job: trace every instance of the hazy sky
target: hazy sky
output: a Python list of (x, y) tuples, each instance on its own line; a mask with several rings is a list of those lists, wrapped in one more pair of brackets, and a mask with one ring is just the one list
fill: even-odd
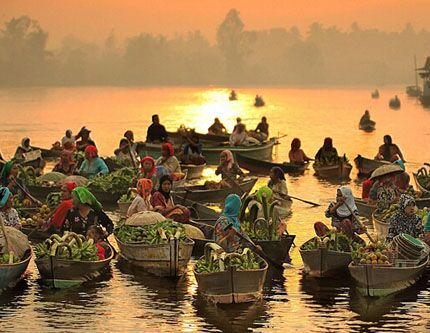
[(1, 23), (24, 14), (38, 20), (42, 26), (50, 35), (50, 46), (56, 46), (65, 35), (74, 35), (87, 40), (103, 40), (111, 30), (121, 39), (142, 32), (159, 33), (172, 35), (192, 30), (200, 30), (213, 42), (215, 31), (229, 9), (234, 8), (239, 10), (247, 29), (265, 29), (265, 28), (298, 26), (302, 31), (312, 22), (320, 22), (326, 25), (336, 25), (342, 28), (348, 28), (352, 22), (357, 21), (362, 27), (372, 27), (387, 30), (401, 30), (408, 21), (418, 29), (424, 28), (430, 31), (430, 21), (428, 15), (430, 8), (430, 0), (266, 0), (262, 1), (258, 0), (0, 0), (0, 19)]

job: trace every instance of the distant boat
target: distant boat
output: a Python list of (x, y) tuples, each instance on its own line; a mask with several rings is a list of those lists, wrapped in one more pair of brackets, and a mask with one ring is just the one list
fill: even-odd
[(359, 129), (364, 131), (367, 132), (371, 132), (375, 130), (375, 122), (371, 121), (367, 123), (360, 123), (359, 125)]
[(261, 107), (265, 105), (265, 103), (262, 97), (257, 95), (255, 99), (255, 101), (254, 106), (257, 107)]
[(420, 87), (418, 85), (418, 78), (416, 61), (416, 57), (414, 55), (414, 61), (415, 81), (415, 85), (406, 87), (406, 92), (408, 96), (413, 97), (417, 97), (421, 96), (422, 92)]
[(378, 89), (376, 89), (371, 93), (371, 97), (374, 99), (378, 99), (379, 97), (379, 93)]
[(423, 80), (423, 91), (421, 97), (420, 95), (420, 100), (423, 106), (426, 107), (430, 107), (430, 57), (427, 57), (426, 62), (423, 68), (420, 68), (416, 70), (421, 72), (418, 73)]
[(238, 100), (237, 99), (237, 95), (235, 91), (233, 90), (232, 90), (229, 96), (229, 100), (232, 101)]
[(394, 98), (390, 99), (389, 103), (389, 107), (393, 109), (399, 109), (401, 107), (401, 103), (398, 97), (396, 95)]

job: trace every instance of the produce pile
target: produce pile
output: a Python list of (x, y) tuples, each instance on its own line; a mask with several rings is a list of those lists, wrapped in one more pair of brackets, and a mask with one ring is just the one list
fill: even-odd
[(21, 218), (21, 225), (39, 226), (43, 225), (49, 218), (51, 211), (51, 209), (46, 205), (42, 205), (44, 206), (40, 207), (38, 212), (33, 215), (29, 218)]
[(27, 177), (28, 185), (38, 186), (49, 187), (58, 187), (62, 180), (63, 181), (66, 177), (67, 176), (63, 174), (58, 172), (50, 172), (36, 178), (31, 177)]
[(173, 237), (175, 237), (181, 241), (185, 241), (186, 238), (185, 229), (183, 225), (172, 220), (163, 221), (141, 226), (129, 226), (124, 223), (124, 221), (120, 222), (114, 231), (115, 236), (123, 243), (139, 243), (151, 245), (167, 244), (168, 240)]
[(342, 156), (337, 156), (337, 154), (333, 154), (333, 155), (325, 157), (322, 158), (317, 161), (315, 161), (316, 166), (321, 167), (329, 166), (333, 166), (338, 165), (342, 163), (349, 163), (349, 159), (345, 156), (347, 155), (345, 154)]
[(11, 251), (11, 252), (0, 255), (0, 265), (4, 265), (17, 263), (21, 261), (21, 259), (17, 256), (15, 255), (13, 251)]
[(428, 171), (424, 166), (417, 171), (417, 179), (420, 185), (427, 190), (430, 191), (430, 175)]
[(118, 201), (118, 203), (130, 203), (134, 200), (137, 195), (137, 193), (133, 191), (128, 191), (128, 193), (122, 195)]
[(218, 245), (214, 243), (206, 243), (204, 251), (204, 255), (197, 262), (195, 266), (195, 273), (211, 273), (224, 271), (233, 267), (237, 270), (252, 270), (259, 269), (260, 265), (257, 260), (253, 252), (249, 248), (245, 248), (242, 253), (227, 253)]
[(19, 197), (15, 195), (13, 198), (13, 207), (18, 210), (22, 209), (23, 208), (29, 207), (32, 205), (32, 201), (30, 199), (26, 198), (25, 199), (21, 201)]
[(301, 250), (308, 251), (317, 249), (321, 248), (325, 248), (328, 250), (342, 252), (351, 252), (360, 246), (360, 244), (354, 241), (341, 232), (339, 232), (335, 229), (331, 229), (324, 237), (315, 237), (305, 243), (301, 246)]
[(360, 247), (355, 250), (352, 254), (352, 258), (355, 264), (367, 265), (371, 264), (372, 265), (392, 265), (390, 258), (392, 258), (394, 253), (385, 243), (379, 242), (375, 244), (371, 243), (364, 247)]
[(130, 168), (123, 168), (116, 171), (109, 173), (105, 175), (98, 175), (93, 178), (88, 182), (87, 186), (91, 191), (92, 189), (115, 194), (122, 194), (127, 192), (130, 186), (136, 182), (138, 173), (136, 169)]
[[(399, 208), (399, 204), (395, 203), (397, 204), (392, 204), (389, 208), (385, 210), (380, 213), (375, 213), (375, 216), (377, 219), (387, 223), (389, 223), (390, 219), (395, 215)], [(427, 208), (420, 209), (419, 208), (416, 212), (416, 213), (422, 220), (424, 224), (426, 218), (428, 214), (428, 212)]]
[(36, 245), (35, 250), (36, 259), (52, 256), (56, 256), (60, 259), (65, 259), (83, 261), (98, 261), (97, 249), (92, 239), (86, 240), (85, 236), (70, 232), (65, 232), (62, 238), (58, 234), (54, 234), (43, 242)]
[(62, 197), (60, 192), (52, 192), (48, 194), (46, 198), (46, 203), (51, 210), (55, 210), (62, 200)]

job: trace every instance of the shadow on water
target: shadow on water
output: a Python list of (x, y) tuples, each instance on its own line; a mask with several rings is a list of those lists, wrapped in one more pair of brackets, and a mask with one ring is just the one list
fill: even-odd
[(5, 290), (0, 293), (0, 321), (5, 319), (9, 316), (14, 314), (15, 312), (19, 311), (23, 308), (28, 305), (25, 301), (31, 292), (31, 288), (28, 279), (22, 279), (14, 288)]

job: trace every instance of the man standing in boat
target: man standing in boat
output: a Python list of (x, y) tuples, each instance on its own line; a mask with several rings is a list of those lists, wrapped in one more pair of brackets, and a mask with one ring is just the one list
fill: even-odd
[(167, 132), (165, 128), (162, 124), (160, 124), (159, 116), (156, 114), (152, 116), (152, 123), (148, 128), (147, 133), (147, 137), (146, 142), (151, 143), (155, 143), (166, 142), (167, 140)]

